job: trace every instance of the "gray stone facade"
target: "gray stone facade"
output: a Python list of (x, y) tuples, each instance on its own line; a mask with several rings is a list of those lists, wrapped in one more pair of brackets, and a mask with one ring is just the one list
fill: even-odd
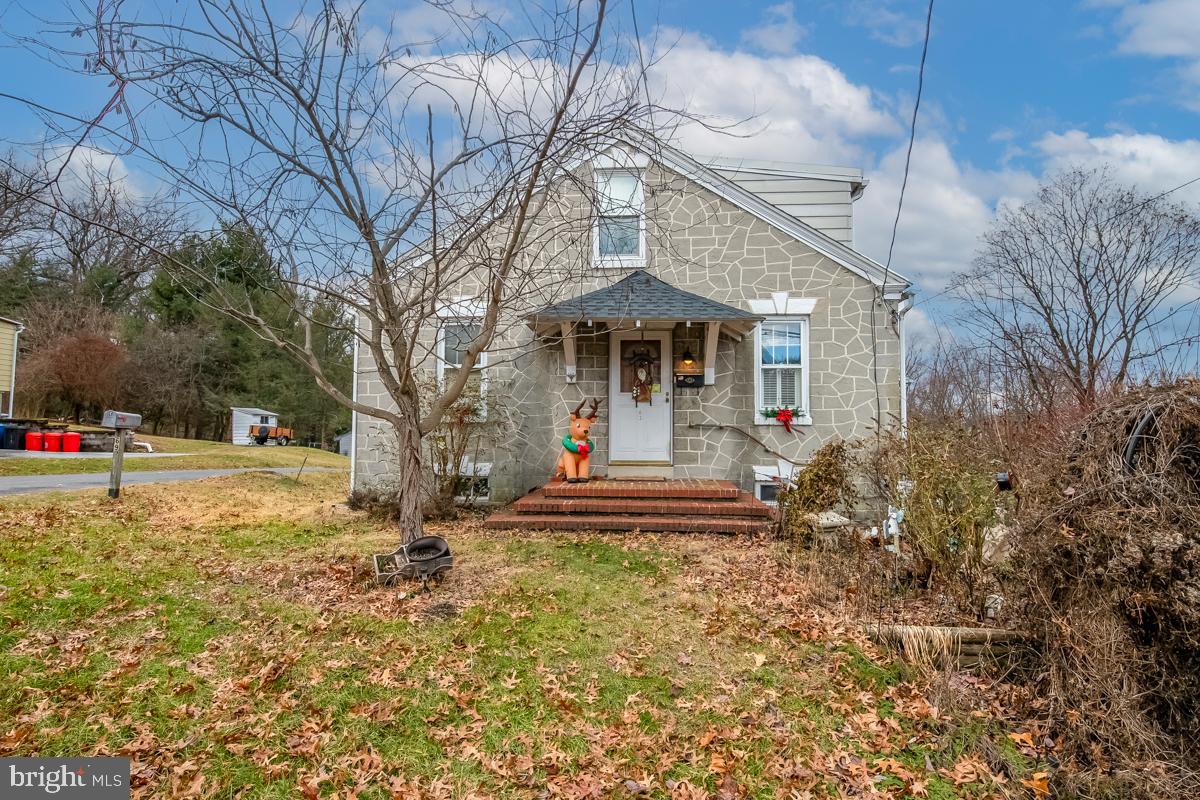
[[(811, 423), (789, 434), (779, 424), (755, 418), (755, 339), (719, 339), (713, 384), (697, 390), (672, 390), (673, 461), (675, 477), (727, 478), (751, 489), (755, 466), (776, 464), (774, 452), (801, 463), (829, 439), (861, 437), (874, 431), (877, 402), (885, 425), (898, 424), (901, 407), (901, 343), (895, 318), (896, 300), (884, 301), (873, 283), (760, 218), (680, 175), (651, 164), (646, 171), (646, 260), (641, 267), (674, 286), (746, 310), (783, 292), (791, 299), (814, 301), (809, 316), (809, 382)], [(566, 383), (563, 347), (551, 341), (539, 340), (521, 319), (508, 320), (497, 342), (510, 356), (488, 370), (489, 425), (503, 426), (505, 432), (479, 461), (491, 463), (491, 499), (508, 502), (549, 479), (570, 410), (584, 397), (606, 398), (599, 422), (591, 431), (598, 444), (592, 468), (602, 473), (607, 465), (609, 374), (609, 335), (595, 326), (577, 334), (577, 381)], [(390, 443), (382, 423), (360, 414), (355, 417), (355, 489), (387, 479)], [(360, 401), (386, 405), (387, 397), (364, 347), (357, 358), (356, 388)], [(704, 325), (672, 325), (675, 362), (686, 349), (697, 355), (704, 353)], [(597, 266), (570, 284), (577, 295), (612, 283), (628, 274), (628, 270)]]

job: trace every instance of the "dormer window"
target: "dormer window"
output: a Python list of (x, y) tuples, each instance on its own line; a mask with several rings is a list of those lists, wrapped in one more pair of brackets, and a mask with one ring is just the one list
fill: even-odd
[(614, 264), (641, 263), (644, 259), (644, 228), (643, 223), (644, 195), (641, 177), (638, 172), (625, 170), (598, 170), (596, 174), (597, 217), (595, 236), (595, 253), (598, 262)]

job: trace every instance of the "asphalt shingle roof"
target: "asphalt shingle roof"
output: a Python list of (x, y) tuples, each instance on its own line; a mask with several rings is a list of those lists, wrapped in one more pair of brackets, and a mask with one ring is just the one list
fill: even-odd
[(610, 286), (559, 302), (534, 313), (529, 318), (536, 322), (573, 321), (588, 319), (636, 319), (686, 321), (761, 320), (760, 316), (675, 287), (642, 270), (638, 270)]

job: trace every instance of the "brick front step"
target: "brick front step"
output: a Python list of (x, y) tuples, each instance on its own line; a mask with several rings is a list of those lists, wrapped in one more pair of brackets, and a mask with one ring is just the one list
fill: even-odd
[(708, 516), (664, 515), (572, 514), (532, 514), (501, 511), (490, 515), (485, 521), (484, 527), (498, 529), (619, 531), (730, 533), (728, 534), (766, 532), (770, 523), (766, 520)]
[(510, 510), (524, 514), (625, 514), (742, 517), (766, 518), (772, 515), (772, 509), (748, 493), (740, 492), (734, 500), (700, 500), (680, 498), (602, 497), (548, 497), (540, 488), (511, 504)]
[(653, 480), (605, 480), (597, 479), (589, 482), (572, 484), (564, 481), (553, 481), (544, 487), (545, 494), (550, 497), (593, 498), (632, 498), (655, 499), (665, 498), (707, 500), (736, 500), (740, 491), (736, 484), (729, 481), (699, 479)]

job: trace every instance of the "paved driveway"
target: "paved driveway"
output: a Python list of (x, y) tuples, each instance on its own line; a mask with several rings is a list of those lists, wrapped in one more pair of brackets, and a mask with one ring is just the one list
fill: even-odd
[[(108, 488), (109, 473), (94, 473), (29, 476), (10, 476), (0, 477), (0, 495), (8, 495), (55, 491), (66, 491), (95, 488)], [(209, 469), (205, 470), (171, 470), (140, 472), (125, 472), (122, 478), (122, 487), (137, 484), (179, 482), (257, 471), (296, 475), (299, 467), (277, 467), (271, 468)], [(304, 472), (318, 472), (343, 471), (338, 468), (328, 467), (305, 467)]]

